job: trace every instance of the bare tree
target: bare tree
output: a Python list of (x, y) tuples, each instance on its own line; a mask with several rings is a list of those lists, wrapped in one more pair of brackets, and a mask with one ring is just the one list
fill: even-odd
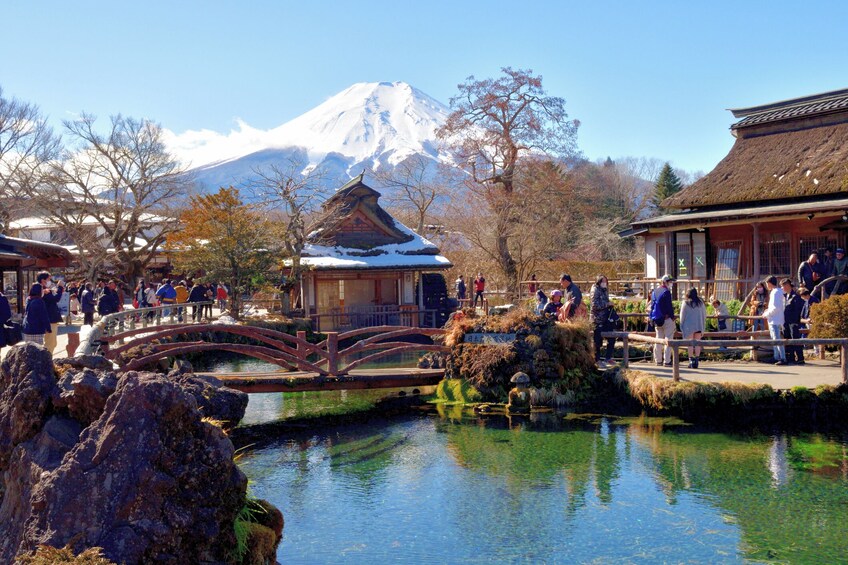
[(10, 219), (17, 216), (28, 200), (28, 195), (41, 181), (46, 172), (48, 163), (58, 155), (60, 141), (46, 123), (37, 106), (12, 98), (5, 98), (0, 87), (0, 233), (6, 233)]
[(51, 182), (38, 191), (38, 202), (56, 223), (67, 228), (71, 237), (94, 226), (98, 237), (75, 241), (81, 254), (89, 254), (101, 264), (90, 269), (101, 268), (107, 261), (132, 284), (159, 251), (168, 234), (180, 229), (173, 212), (188, 194), (192, 181), (164, 146), (161, 126), (149, 120), (139, 120), (119, 115), (111, 117), (109, 130), (105, 134), (95, 130), (95, 117), (84, 113), (78, 120), (64, 122), (65, 129), (74, 146), (54, 169)]
[(389, 206), (403, 210), (411, 210), (415, 220), (415, 231), (419, 234), (423, 234), (427, 219), (431, 211), (441, 198), (447, 195), (447, 189), (440, 179), (438, 172), (439, 166), (432, 160), (421, 155), (414, 155), (405, 159), (392, 169), (380, 170), (374, 173), (375, 177), (379, 184), (388, 189), (387, 199)]
[(284, 166), (273, 165), (265, 169), (254, 169), (255, 180), (250, 186), (262, 202), (276, 211), (283, 226), (280, 232), (284, 251), (291, 264), (288, 275), (293, 289), (299, 291), (303, 273), (302, 256), (309, 235), (316, 227), (314, 223), (317, 206), (324, 196), (323, 175), (319, 169), (303, 174), (303, 167), (301, 163), (293, 161)]
[(548, 96), (542, 86), (542, 79), (528, 70), (514, 70), (508, 67), (502, 69), (503, 75), (496, 79), (477, 80), (472, 76), (458, 86), (459, 95), (450, 100), (454, 110), (436, 135), (452, 147), (459, 161), (466, 164), (469, 176), (466, 185), (480, 196), (479, 203), (487, 209), (496, 232), (490, 253), (497, 256), (499, 266), (506, 278), (508, 293), (514, 296), (518, 289), (520, 270), (511, 245), (522, 209), (516, 206), (514, 196), (520, 178), (519, 171), (524, 159), (539, 155), (568, 158), (576, 154), (576, 133), (579, 123), (568, 119), (563, 98)]

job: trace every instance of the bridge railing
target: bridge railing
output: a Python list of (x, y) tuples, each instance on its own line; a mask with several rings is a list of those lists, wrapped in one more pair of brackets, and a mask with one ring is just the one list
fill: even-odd
[(97, 353), (104, 337), (110, 337), (128, 331), (143, 328), (160, 326), (164, 323), (171, 324), (178, 323), (187, 325), (195, 323), (194, 314), (195, 309), (215, 304), (214, 300), (201, 302), (182, 303), (178, 305), (172, 304), (161, 306), (129, 309), (103, 316), (91, 329), (81, 341), (75, 352), (75, 355), (89, 355)]
[(674, 339), (658, 338), (638, 332), (605, 332), (601, 334), (604, 339), (613, 338), (622, 342), (623, 348), (623, 367), (629, 367), (629, 343), (633, 342), (671, 347), (672, 356), (672, 376), (674, 381), (680, 381), (680, 361), (679, 348), (684, 347), (716, 348), (729, 347), (749, 347), (753, 349), (757, 347), (790, 346), (808, 347), (813, 346), (839, 346), (842, 382), (848, 384), (848, 339), (842, 338), (765, 339), (758, 339), (761, 335), (769, 332), (759, 331), (757, 332), (710, 332), (706, 334), (716, 336), (720, 339)]

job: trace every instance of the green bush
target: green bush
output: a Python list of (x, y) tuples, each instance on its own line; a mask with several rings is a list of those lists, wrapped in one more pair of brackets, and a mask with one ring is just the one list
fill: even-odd
[(848, 338), (848, 294), (832, 296), (820, 303), (812, 305), (810, 315), (812, 322), (809, 338)]

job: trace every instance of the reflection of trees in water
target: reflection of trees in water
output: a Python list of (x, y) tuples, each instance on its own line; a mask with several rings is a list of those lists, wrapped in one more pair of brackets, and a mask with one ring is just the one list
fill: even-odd
[(739, 525), (744, 542), (742, 549), (748, 558), (756, 560), (803, 562), (841, 562), (848, 549), (848, 480), (841, 470), (848, 467), (848, 456), (844, 442), (829, 441), (817, 435), (799, 436), (738, 436), (710, 433), (686, 433), (662, 428), (662, 424), (655, 421), (632, 425), (629, 432), (635, 441), (647, 447), (650, 452), (638, 457), (638, 461), (652, 471), (669, 498), (674, 501), (679, 493), (688, 491), (728, 512)]

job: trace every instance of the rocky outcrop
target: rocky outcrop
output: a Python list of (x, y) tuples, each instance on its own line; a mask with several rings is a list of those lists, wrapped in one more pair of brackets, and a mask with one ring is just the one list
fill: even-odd
[[(102, 546), (105, 557), (117, 563), (222, 563), (235, 561), (234, 520), (246, 502), (246, 478), (233, 461), (234, 447), (215, 420), (239, 421), (244, 413), (246, 395), (216, 386), (215, 382), (188, 374), (168, 376), (150, 373), (114, 373), (96, 359), (58, 366), (59, 380), (45, 348), (27, 343), (11, 350), (2, 365), (0, 394), (0, 563), (6, 563), (42, 544), (60, 548), (69, 544), (76, 551)], [(266, 556), (273, 556), (283, 521), (276, 508), (267, 514), (274, 536), (265, 536)]]

